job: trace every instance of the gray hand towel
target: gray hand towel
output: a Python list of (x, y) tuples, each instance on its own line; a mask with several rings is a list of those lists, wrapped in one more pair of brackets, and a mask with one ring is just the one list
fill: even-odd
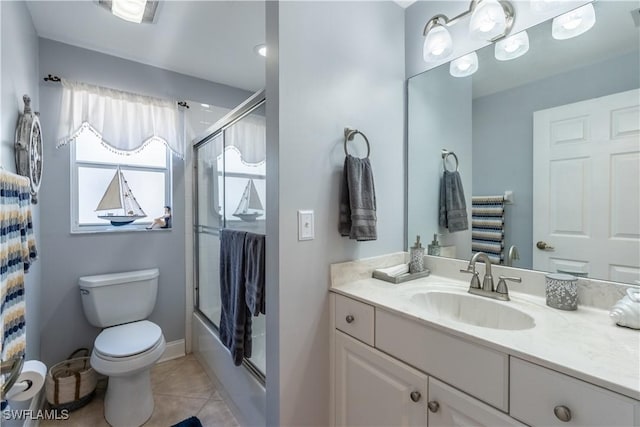
[(460, 175), (457, 171), (445, 171), (441, 180), (440, 197), (440, 210), (439, 221), (440, 225), (446, 227), (451, 233), (468, 229), (468, 222), (465, 197)]
[(230, 351), (235, 365), (240, 366), (243, 358), (251, 356), (251, 315), (246, 303), (244, 251), (246, 232), (224, 229), (220, 233), (220, 277), (221, 313), (219, 328), (219, 335), (222, 342)]
[(339, 230), (342, 235), (360, 241), (377, 240), (376, 216), (376, 200), (373, 174), (369, 158), (362, 159), (347, 155), (344, 166), (340, 203), (340, 215)]
[(245, 237), (244, 252), (244, 261), (245, 267), (244, 271), (245, 279), (246, 303), (250, 313), (254, 316), (258, 316), (261, 313), (266, 315), (265, 296), (265, 235), (247, 232)]

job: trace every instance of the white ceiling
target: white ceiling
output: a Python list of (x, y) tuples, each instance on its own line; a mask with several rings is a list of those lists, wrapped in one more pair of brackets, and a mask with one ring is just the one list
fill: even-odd
[(160, 1), (154, 24), (133, 24), (117, 18), (92, 0), (79, 1), (28, 1), (27, 5), (39, 36), (146, 64), (255, 92), (264, 86), (265, 76), (265, 59), (254, 52), (254, 46), (265, 43), (265, 1)]

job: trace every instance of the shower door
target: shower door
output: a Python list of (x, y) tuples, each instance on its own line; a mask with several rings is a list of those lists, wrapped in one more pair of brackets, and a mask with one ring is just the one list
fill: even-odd
[[(195, 195), (194, 216), (196, 291), (196, 308), (217, 330), (220, 319), (221, 307), (219, 273), (220, 230), (224, 228), (248, 231), (266, 235), (266, 178), (264, 104), (264, 93), (259, 93), (220, 120), (207, 136), (194, 145), (194, 175), (196, 187)], [(252, 317), (252, 357), (242, 363), (264, 381), (266, 373), (265, 365), (265, 316)]]

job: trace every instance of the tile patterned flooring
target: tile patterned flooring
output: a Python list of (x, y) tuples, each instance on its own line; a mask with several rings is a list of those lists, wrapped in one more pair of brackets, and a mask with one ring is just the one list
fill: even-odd
[[(194, 415), (198, 417), (204, 427), (235, 427), (239, 426), (234, 416), (194, 355), (187, 356), (158, 364), (153, 367), (151, 373), (151, 380), (155, 406), (152, 416), (143, 427), (168, 427)], [(80, 409), (70, 413), (70, 418), (65, 421), (44, 421), (40, 422), (41, 427), (57, 426), (70, 427), (110, 427), (105, 419), (103, 410), (105, 389), (99, 384), (96, 396), (91, 403)]]

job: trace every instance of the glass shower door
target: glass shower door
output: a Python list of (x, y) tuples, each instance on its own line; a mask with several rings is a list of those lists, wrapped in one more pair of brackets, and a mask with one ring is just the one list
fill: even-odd
[[(264, 99), (247, 111), (221, 127), (195, 146), (195, 177), (197, 192), (195, 208), (196, 266), (196, 307), (215, 327), (219, 326), (221, 307), (219, 273), (220, 230), (224, 228), (247, 231), (265, 235), (266, 203), (266, 130), (264, 120)], [(264, 380), (266, 372), (265, 353), (265, 316), (252, 317), (252, 357), (244, 360), (244, 365)]]

